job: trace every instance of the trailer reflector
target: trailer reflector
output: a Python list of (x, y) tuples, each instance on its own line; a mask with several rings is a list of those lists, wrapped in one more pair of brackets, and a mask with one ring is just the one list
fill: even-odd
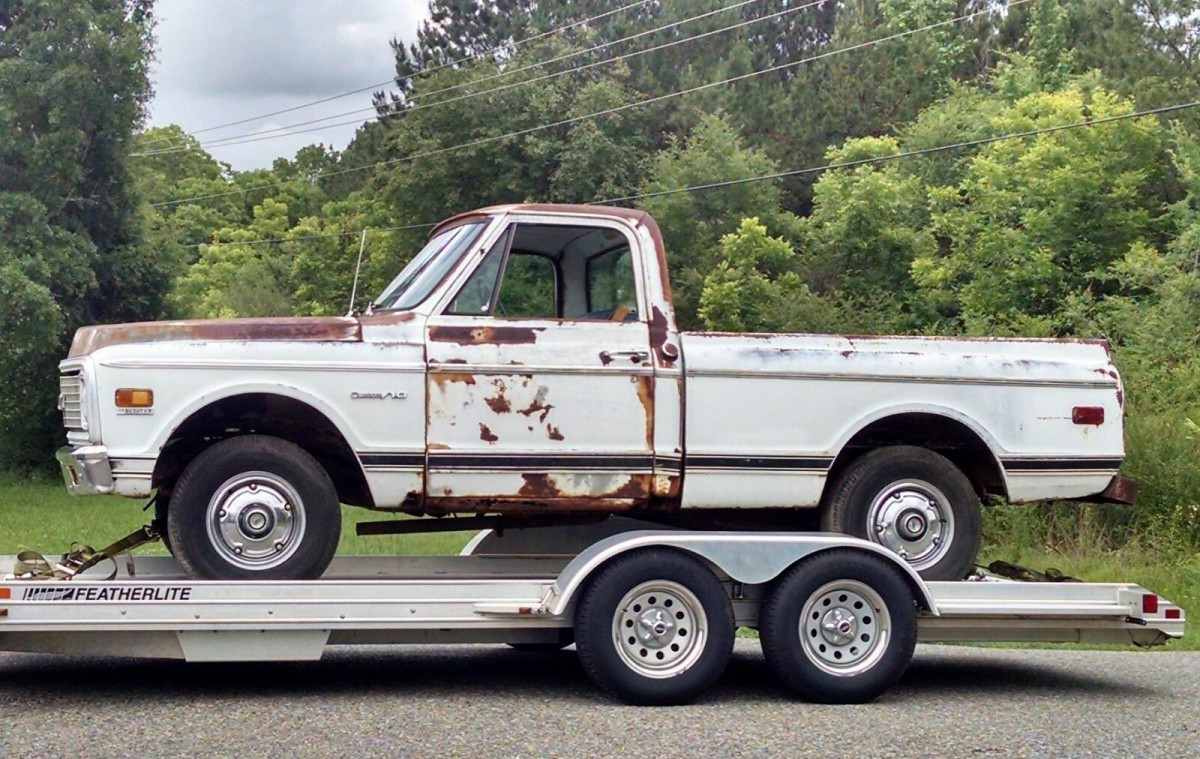
[(1105, 415), (1103, 407), (1074, 407), (1072, 410), (1072, 420), (1074, 424), (1081, 425), (1100, 425), (1104, 423)]
[(6, 600), (11, 599), (11, 589), (7, 587), (0, 587), (0, 600)]
[(1164, 614), (1166, 619), (1181, 619), (1181, 610), (1177, 608), (1166, 609)]
[(1144, 594), (1142, 597), (1142, 613), (1150, 615), (1158, 613), (1159, 601), (1157, 594)]

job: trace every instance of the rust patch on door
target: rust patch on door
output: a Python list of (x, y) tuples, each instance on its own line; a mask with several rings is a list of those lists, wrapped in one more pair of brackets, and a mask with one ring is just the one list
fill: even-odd
[(644, 414), (645, 434), (646, 443), (649, 448), (653, 449), (654, 445), (654, 384), (652, 376), (639, 375), (634, 377), (637, 387), (637, 395)]
[(468, 385), (472, 385), (476, 384), (475, 376), (471, 374), (459, 372), (430, 372), (435, 384), (442, 388), (447, 384), (456, 383), (460, 383)]
[(485, 398), (485, 401), (492, 411), (498, 414), (503, 414), (511, 411), (511, 404), (505, 395), (506, 385), (502, 379), (495, 379), (491, 382), (496, 389), (496, 395)]
[(559, 441), (565, 440), (565, 438), (557, 427), (551, 425), (547, 426), (548, 437), (550, 440)]
[(505, 345), (532, 344), (536, 342), (537, 336), (544, 328), (501, 326), (483, 326), (479, 327), (457, 326), (435, 326), (430, 329), (430, 339), (437, 342), (446, 342), (462, 345)]
[(522, 473), (523, 484), (517, 495), (534, 499), (553, 498), (563, 495), (548, 474), (540, 473)]
[(495, 435), (486, 424), (481, 423), (479, 424), (480, 430), (480, 439), (492, 445), (500, 439)]
[(544, 423), (549, 413), (554, 407), (554, 405), (545, 403), (546, 387), (540, 387), (534, 398), (527, 407), (517, 412), (530, 418), (537, 413), (539, 422)]
[(650, 494), (652, 475), (646, 474), (635, 474), (630, 477), (629, 480), (611, 494), (612, 497), (621, 498), (643, 499), (647, 498)]

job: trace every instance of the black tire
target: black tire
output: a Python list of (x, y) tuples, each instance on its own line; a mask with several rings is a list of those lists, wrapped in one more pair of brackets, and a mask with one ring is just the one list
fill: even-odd
[[(898, 569), (884, 558), (851, 549), (824, 551), (795, 565), (773, 584), (760, 610), (760, 637), (765, 659), (777, 678), (806, 700), (823, 703), (861, 703), (872, 700), (896, 682), (908, 666), (915, 648), (917, 611), (912, 590)], [(837, 620), (853, 620), (853, 630), (838, 638), (824, 638), (822, 631), (829, 614), (844, 611), (847, 616)], [(872, 599), (862, 588), (869, 588), (878, 598)], [(817, 611), (807, 612), (810, 601)], [(804, 635), (813, 640), (811, 648)]]
[[(912, 548), (905, 557), (925, 580), (959, 580), (972, 571), (981, 541), (981, 507), (979, 498), (967, 477), (948, 459), (928, 449), (909, 446), (892, 446), (874, 450), (854, 460), (832, 485), (822, 513), (821, 528), (826, 531), (838, 532), (879, 543), (895, 550)], [(904, 515), (913, 515), (924, 528), (907, 533), (921, 537), (909, 542), (900, 532)], [(910, 506), (926, 502), (932, 510)], [(888, 493), (896, 499), (894, 507)], [(882, 522), (884, 533), (878, 532)]]
[(573, 631), (569, 628), (561, 628), (556, 640), (543, 642), (512, 642), (505, 644), (517, 651), (529, 653), (555, 653), (573, 644), (575, 640)]
[[(188, 576), (204, 579), (245, 579), (278, 580), (317, 579), (332, 561), (340, 536), (341, 516), (337, 493), (326, 471), (311, 455), (293, 443), (269, 436), (249, 435), (220, 441), (204, 451), (190, 463), (175, 485), (167, 514), (167, 535), (175, 557)], [(227, 517), (216, 521), (217, 500), (224, 492)]]
[(173, 555), (174, 553), (170, 540), (167, 523), (167, 515), (169, 508), (169, 499), (160, 493), (156, 495), (154, 502), (155, 516), (152, 525), (158, 532), (161, 540), (168, 553)]
[[(691, 556), (671, 549), (646, 549), (620, 556), (599, 571), (584, 590), (576, 610), (575, 635), (580, 660), (589, 677), (606, 692), (627, 703), (649, 705), (670, 705), (688, 703), (716, 683), (725, 669), (732, 654), (735, 627), (731, 603), (715, 574), (703, 563)], [(644, 638), (628, 648), (614, 636), (615, 629), (635, 628), (632, 615), (669, 628), (655, 636), (654, 628), (647, 624)], [(645, 671), (657, 667), (671, 668), (649, 675)], [(626, 657), (639, 662), (636, 666), (626, 662)]]

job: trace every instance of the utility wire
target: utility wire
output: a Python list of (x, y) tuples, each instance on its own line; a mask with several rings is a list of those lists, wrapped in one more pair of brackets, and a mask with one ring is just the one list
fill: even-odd
[[(365, 230), (347, 230), (340, 232), (315, 234), (290, 237), (284, 237), (242, 241), (232, 240), (190, 244), (186, 247), (204, 248), (209, 247), (219, 247), (231, 245), (255, 245), (294, 242), (337, 237), (358, 236)], [(426, 224), (414, 224), (390, 227), (371, 227), (365, 228), (373, 233), (378, 232), (388, 232), (418, 229), (433, 227), (437, 223), (428, 223)]]
[[(379, 120), (409, 113), (426, 108), (444, 105), (482, 96), (490, 96), (509, 89), (551, 79), (632, 58), (804, 10), (827, 3), (831, 0), (816, 0), (805, 4), (788, 8), (763, 16), (640, 50), (480, 91), (443, 99), (428, 103), (418, 103), (407, 108), (381, 115)], [(751, 4), (763, 0), (743, 0), (732, 5), (703, 13), (591, 47), (493, 74), (479, 79), (412, 95), (413, 100), (468, 87), (601, 50), (622, 43)], [(342, 117), (376, 110), (374, 105), (262, 131), (201, 141), (200, 145), (211, 149), (285, 137), (347, 125), (363, 123), (361, 118), (302, 129), (293, 129)], [(136, 157), (155, 155), (191, 150), (191, 145), (159, 149), (132, 154)]]
[[(926, 148), (904, 151), (892, 154), (754, 176), (624, 196), (593, 200), (592, 204), (609, 204), (719, 188), (806, 174), (878, 164), (906, 158), (982, 146), (1009, 140), (1033, 137), (1080, 128), (1091, 127), (1133, 119), (1160, 115), (1200, 107), (1200, 100), (1129, 113), (1010, 133)], [(196, 247), (241, 244), (257, 244), (296, 241), (326, 237), (359, 235), (362, 230), (350, 230), (338, 233), (242, 242), (232, 241), (200, 244)], [(416, 229), (435, 227), (439, 222), (396, 227), (370, 228), (372, 232)]]
[(738, 185), (753, 182), (888, 162), (899, 159), (982, 146), (1003, 141), (1032, 137), (1085, 127), (1089, 127), (1138, 118), (1175, 112), (1200, 106), (1200, 100), (1185, 103), (1106, 117), (983, 138), (944, 145), (905, 151), (883, 156), (846, 161), (746, 178), (729, 180), (631, 195), (594, 200), (594, 204), (609, 204)]
[[(647, 4), (651, 0), (638, 0), (612, 10), (572, 22), (528, 37), (494, 46), (478, 53), (473, 53), (411, 74), (409, 78), (421, 76), (505, 49), (517, 47), (550, 36)], [(395, 76), (381, 82), (279, 110), (192, 131), (192, 135), (213, 131), (299, 110), (353, 95), (374, 90), (395, 83)]]
[[(314, 181), (395, 164), (411, 162), (423, 158), (530, 134), (620, 112), (642, 106), (775, 72), (791, 69), (803, 64), (907, 37), (993, 12), (991, 7), (913, 29), (897, 33), (744, 74), (633, 102), (587, 114), (493, 136), (362, 166), (316, 175)], [(298, 180), (281, 180), (275, 182), (218, 193), (152, 203), (150, 207), (166, 207), (194, 201), (240, 194), (290, 183)], [(1012, 8), (1033, 0), (1013, 0), (1005, 7)]]

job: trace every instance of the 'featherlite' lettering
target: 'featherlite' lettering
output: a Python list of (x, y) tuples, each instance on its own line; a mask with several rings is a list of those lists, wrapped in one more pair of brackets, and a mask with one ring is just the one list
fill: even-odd
[(190, 599), (192, 589), (188, 587), (113, 587), (75, 587), (71, 588), (53, 587), (43, 587), (25, 588), (23, 599), (29, 601), (186, 601)]

